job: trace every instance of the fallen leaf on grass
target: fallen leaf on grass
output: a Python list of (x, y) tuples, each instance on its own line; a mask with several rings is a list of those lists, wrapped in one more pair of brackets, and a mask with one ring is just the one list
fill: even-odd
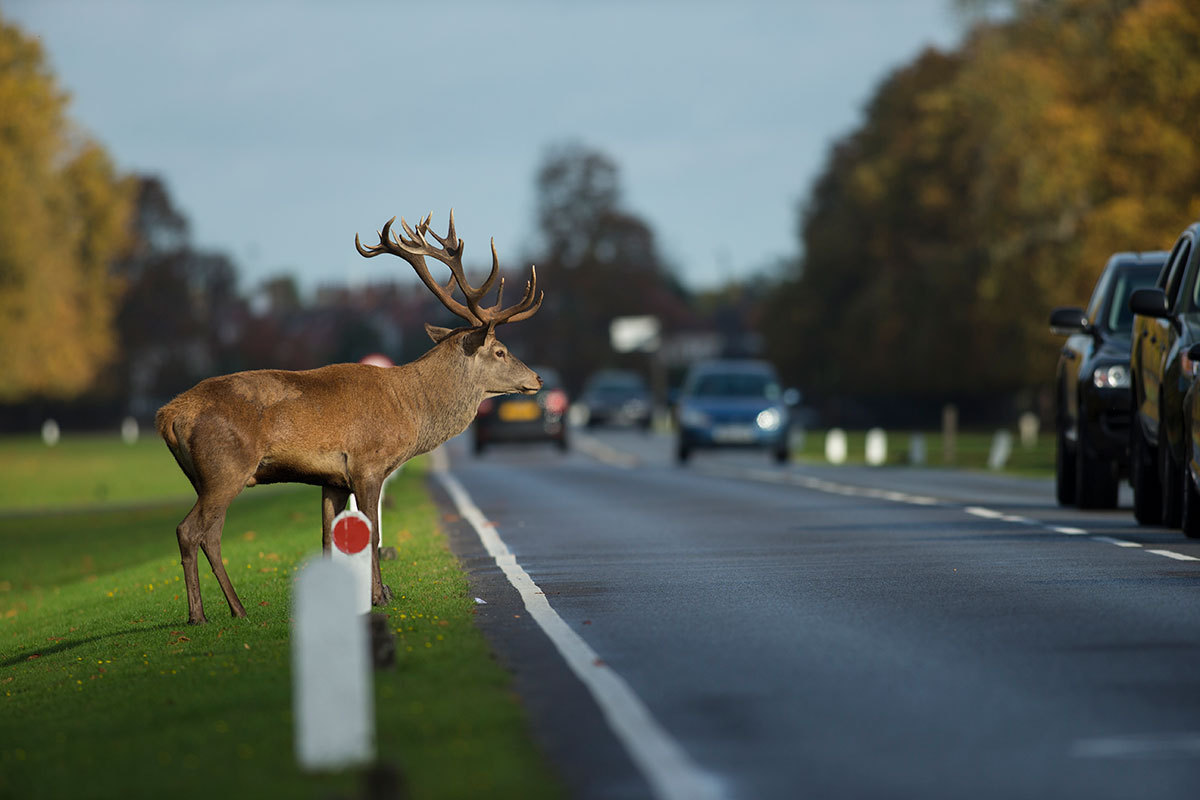
[(34, 653), (27, 657), (27, 660), (32, 660), (37, 659), (41, 657), (41, 653)]

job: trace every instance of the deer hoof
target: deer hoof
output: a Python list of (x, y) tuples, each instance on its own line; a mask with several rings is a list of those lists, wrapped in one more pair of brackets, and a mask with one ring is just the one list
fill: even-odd
[(386, 606), (390, 604), (393, 596), (392, 591), (388, 585), (382, 585), (381, 592), (379, 598), (373, 600), (373, 605), (380, 606)]
[(203, 614), (202, 614), (197, 617), (189, 617), (188, 624), (191, 625), (200, 625), (207, 624), (207, 620)]

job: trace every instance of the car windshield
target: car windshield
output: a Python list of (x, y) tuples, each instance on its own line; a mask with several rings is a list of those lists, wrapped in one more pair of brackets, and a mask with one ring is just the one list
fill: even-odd
[(750, 373), (711, 373), (698, 377), (692, 389), (692, 395), (703, 397), (735, 397), (777, 399), (779, 395), (779, 388), (777, 383), (767, 375)]
[(1107, 325), (1110, 331), (1116, 333), (1131, 334), (1133, 314), (1129, 307), (1129, 297), (1138, 289), (1153, 287), (1160, 268), (1153, 267), (1125, 269), (1115, 275), (1112, 298), (1108, 311)]

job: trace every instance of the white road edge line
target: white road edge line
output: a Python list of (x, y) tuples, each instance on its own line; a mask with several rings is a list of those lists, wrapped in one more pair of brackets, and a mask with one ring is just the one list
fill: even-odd
[(461, 516), (471, 524), (488, 552), (520, 595), (528, 612), (549, 638), (572, 671), (589, 690), (616, 736), (649, 783), (656, 797), (666, 800), (696, 800), (724, 798), (726, 794), (716, 778), (699, 768), (661, 726), (642, 701), (613, 669), (603, 664), (596, 653), (552, 608), (542, 592), (517, 561), (496, 530), (449, 471), (446, 455), (439, 449), (433, 452), (433, 473), (453, 501)]

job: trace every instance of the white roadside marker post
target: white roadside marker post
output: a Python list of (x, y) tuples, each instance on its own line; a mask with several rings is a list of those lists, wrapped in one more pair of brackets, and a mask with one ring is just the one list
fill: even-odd
[(886, 433), (883, 429), (876, 427), (867, 431), (865, 443), (865, 460), (869, 465), (878, 466), (885, 464), (887, 460), (887, 440)]
[(296, 757), (301, 767), (309, 771), (336, 770), (369, 763), (375, 758), (374, 735), (373, 673), (369, 635), (364, 616), (371, 610), (371, 526), (366, 516), (359, 511), (352, 493), (349, 508), (335, 517), (332, 527), (333, 546), (330, 559), (318, 558), (306, 565), (295, 582), (293, 615), (293, 687)]
[(310, 771), (338, 770), (371, 762), (375, 758), (373, 688), (366, 627), (358, 610), (359, 605), (357, 580), (346, 565), (317, 557), (303, 568), (295, 583), (293, 610), (293, 690), (296, 758), (301, 768)]
[(358, 508), (355, 496), (351, 493), (348, 508), (334, 518), (332, 525), (333, 546), (331, 552), (331, 560), (346, 566), (355, 578), (355, 612), (359, 614), (368, 614), (372, 608), (371, 587), (371, 555), (370, 551), (371, 527), (369, 520)]
[(834, 428), (827, 431), (825, 442), (825, 457), (828, 462), (835, 465), (840, 465), (845, 462), (847, 455), (847, 440), (845, 431), (839, 428)]

